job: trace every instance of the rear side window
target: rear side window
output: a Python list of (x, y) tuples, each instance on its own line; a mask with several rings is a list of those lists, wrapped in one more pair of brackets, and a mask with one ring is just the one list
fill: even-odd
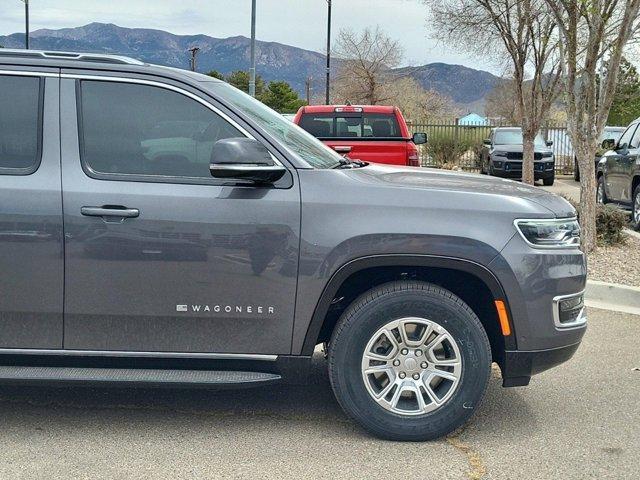
[(80, 81), (80, 111), (81, 155), (84, 166), (89, 169), (88, 173), (143, 176), (152, 180), (156, 177), (178, 177), (213, 180), (209, 170), (212, 150), (215, 142), (223, 138), (241, 137), (245, 136), (226, 120), (197, 101), (177, 92), (154, 86), (105, 81)]
[(300, 126), (308, 132), (318, 138), (361, 138), (365, 137), (374, 138), (401, 138), (401, 132), (395, 114), (359, 113), (310, 113), (301, 115)]
[(629, 146), (637, 125), (635, 124), (631, 124), (625, 131), (618, 142), (618, 146), (621, 148), (625, 148)]
[(13, 175), (27, 175), (36, 171), (40, 163), (41, 155), (43, 84), (42, 79), (35, 77), (0, 75), (0, 174)]

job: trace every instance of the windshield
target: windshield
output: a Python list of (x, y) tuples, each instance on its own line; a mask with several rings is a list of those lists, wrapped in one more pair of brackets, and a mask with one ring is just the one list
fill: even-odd
[(622, 134), (625, 130), (625, 128), (605, 128), (600, 138), (600, 142), (604, 141), (606, 139), (612, 139), (617, 142), (620, 138)]
[(241, 111), (288, 149), (292, 154), (296, 155), (315, 168), (332, 168), (340, 164), (342, 157), (337, 153), (295, 124), (254, 98), (230, 85), (222, 82), (203, 82), (222, 99), (228, 101), (236, 108)]
[[(496, 130), (495, 135), (494, 144), (499, 145), (522, 145), (523, 143), (522, 131), (519, 129), (513, 129), (511, 130)], [(542, 137), (538, 134), (533, 142), (536, 147), (546, 147), (546, 143)]]

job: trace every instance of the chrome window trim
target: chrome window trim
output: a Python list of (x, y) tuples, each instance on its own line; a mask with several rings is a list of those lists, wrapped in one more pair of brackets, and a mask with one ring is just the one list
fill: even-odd
[[(81, 74), (66, 74), (64, 73), (59, 75), (63, 79), (102, 81), (109, 81), (119, 83), (126, 83), (153, 86), (176, 92), (198, 102), (221, 117), (248, 138), (255, 140), (257, 139), (243, 127), (225, 113), (209, 102), (194, 94), (182, 88), (166, 83), (153, 80), (149, 80), (116, 76), (85, 75)], [(275, 164), (281, 166), (285, 167), (276, 157), (266, 144), (265, 145)], [(137, 174), (129, 174), (133, 176), (140, 176)], [(190, 178), (188, 177), (175, 177), (178, 178)], [(264, 141), (259, 143), (264, 145)]]
[(580, 249), (580, 243), (571, 245), (539, 245), (530, 242), (517, 225), (521, 222), (538, 222), (561, 223), (569, 221), (578, 221), (577, 216), (572, 217), (560, 218), (519, 218), (514, 220), (513, 224), (520, 237), (525, 241), (527, 245), (533, 248), (543, 250), (557, 250)]
[(171, 352), (145, 351), (122, 351), (110, 350), (106, 351), (96, 350), (77, 350), (55, 349), (31, 349), (9, 348), (0, 348), (0, 354), (39, 355), (83, 356), (121, 357), (154, 358), (183, 358), (206, 359), (250, 360), (275, 361), (279, 355), (259, 354), (245, 354), (233, 353)]
[(47, 77), (60, 78), (60, 73), (44, 72), (31, 71), (13, 70), (4, 70), (0, 69), (0, 75), (28, 76)]
[(560, 301), (582, 295), (584, 298), (585, 290), (577, 293), (564, 295), (555, 296), (552, 301), (553, 309), (553, 317), (555, 326), (557, 330), (564, 330), (584, 327), (587, 322), (586, 308), (584, 305), (583, 307), (574, 321), (564, 323), (560, 322), (560, 318), (559, 305)]

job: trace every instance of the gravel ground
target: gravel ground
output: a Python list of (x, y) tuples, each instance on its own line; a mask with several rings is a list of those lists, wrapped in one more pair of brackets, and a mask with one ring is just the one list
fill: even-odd
[(611, 247), (600, 247), (596, 252), (589, 255), (588, 262), (588, 271), (589, 279), (621, 284), (640, 287), (640, 238), (628, 235), (626, 245)]

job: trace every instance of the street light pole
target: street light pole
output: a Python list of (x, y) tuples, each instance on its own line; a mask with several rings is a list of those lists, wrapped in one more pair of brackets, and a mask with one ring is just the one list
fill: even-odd
[(191, 55), (190, 60), (190, 67), (191, 71), (196, 71), (196, 56), (200, 50), (200, 48), (195, 46), (191, 48), (190, 47), (189, 51)]
[(31, 48), (29, 46), (29, 0), (20, 0), (24, 2), (25, 6), (25, 48), (27, 49)]
[(256, 0), (252, 0), (251, 25), (251, 44), (250, 51), (251, 60), (250, 73), (249, 90), (249, 94), (254, 98), (256, 94), (256, 69), (255, 48), (256, 36), (255, 32), (256, 26)]
[(331, 0), (327, 0), (327, 82), (325, 96), (325, 103), (329, 106), (329, 94), (331, 82)]

